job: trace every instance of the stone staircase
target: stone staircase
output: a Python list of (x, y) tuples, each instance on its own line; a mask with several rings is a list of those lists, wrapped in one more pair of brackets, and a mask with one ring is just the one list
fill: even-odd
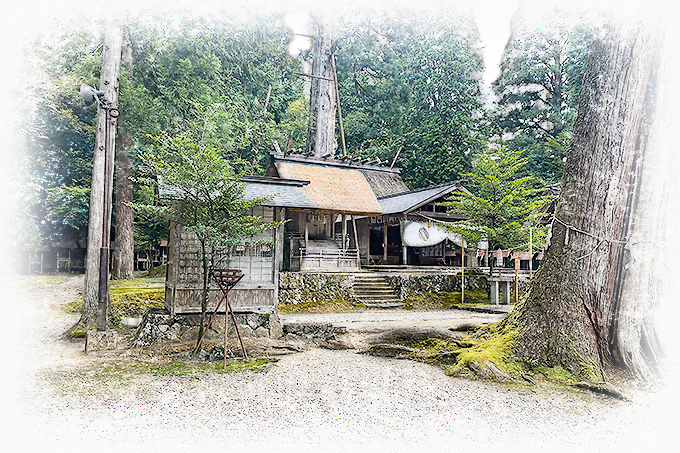
[(365, 274), (363, 275), (356, 275), (353, 288), (356, 296), (366, 307), (373, 308), (396, 308), (404, 305), (399, 299), (393, 288), (389, 284), (385, 277), (374, 274)]

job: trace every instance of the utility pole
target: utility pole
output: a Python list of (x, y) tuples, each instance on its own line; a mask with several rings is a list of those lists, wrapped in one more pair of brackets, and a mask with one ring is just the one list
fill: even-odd
[(88, 238), (82, 316), (80, 322), (86, 330), (96, 326), (101, 331), (106, 329), (106, 313), (108, 302), (108, 265), (111, 219), (111, 203), (112, 197), (115, 144), (118, 111), (117, 110), (120, 67), (123, 36), (122, 13), (114, 7), (107, 19), (102, 58), (102, 67), (100, 79), (100, 91), (92, 93), (96, 96), (98, 104), (96, 138), (93, 159), (92, 181), (89, 213)]

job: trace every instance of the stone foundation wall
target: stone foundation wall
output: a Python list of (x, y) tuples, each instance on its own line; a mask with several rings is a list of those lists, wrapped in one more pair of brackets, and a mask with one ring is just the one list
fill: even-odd
[(312, 302), (338, 300), (344, 300), (352, 302), (359, 302), (354, 293), (353, 287), (355, 278), (353, 273), (320, 273), (298, 272), (281, 272), (279, 275), (279, 304), (290, 304), (294, 305)]
[[(171, 315), (165, 310), (150, 310), (144, 317), (137, 331), (134, 341), (134, 346), (149, 346), (162, 343), (175, 343), (179, 344), (195, 342), (197, 338), (199, 329), (200, 315)], [(283, 334), (282, 325), (277, 315), (272, 313), (234, 313), (241, 337), (261, 337), (280, 338)], [(221, 342), (224, 338), (224, 315), (217, 314), (206, 335), (203, 341), (212, 342)], [(236, 333), (231, 316), (228, 323), (228, 336), (236, 339)]]
[[(341, 300), (359, 303), (353, 289), (355, 274), (347, 273), (281, 272), (280, 276), (279, 293), (279, 304), (301, 304), (311, 302)], [(402, 301), (428, 293), (451, 292), (460, 291), (461, 280), (460, 275), (446, 274), (423, 275), (419, 274), (393, 274), (386, 277), (390, 284), (394, 288)], [(470, 290), (480, 289), (489, 292), (489, 287), (485, 273), (471, 273), (465, 274), (465, 289)]]
[[(399, 296), (402, 301), (428, 293), (453, 292), (459, 292), (461, 289), (461, 276), (450, 274), (421, 275), (409, 274), (400, 274), (387, 277), (392, 287), (396, 289)], [(475, 273), (465, 274), (465, 290), (483, 290), (488, 292), (489, 288), (486, 275)]]

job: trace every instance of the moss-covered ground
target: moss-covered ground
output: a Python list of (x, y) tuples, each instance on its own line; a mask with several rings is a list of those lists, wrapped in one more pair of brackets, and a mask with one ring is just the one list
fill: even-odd
[(367, 309), (363, 304), (355, 303), (345, 300), (321, 300), (319, 301), (312, 301), (300, 304), (279, 304), (278, 309), (281, 314), (304, 313), (338, 313), (364, 311)]
[(456, 306), (467, 306), (490, 304), (488, 294), (484, 290), (467, 290), (462, 298), (461, 292), (452, 292), (430, 293), (408, 299), (404, 301), (404, 309), (445, 309), (456, 308)]
[(77, 368), (48, 370), (43, 373), (43, 379), (64, 394), (90, 396), (98, 392), (129, 388), (134, 389), (137, 381), (145, 377), (169, 376), (182, 378), (197, 379), (211, 375), (239, 373), (264, 372), (269, 365), (278, 360), (270, 358), (253, 358), (247, 361), (240, 359), (230, 359), (225, 370), (222, 362), (193, 362), (177, 359), (173, 359), (159, 362), (135, 359), (119, 359), (107, 358)]
[[(110, 283), (111, 305), (111, 311), (110, 322), (113, 327), (119, 326), (122, 317), (142, 317), (150, 308), (164, 308), (164, 287), (143, 278), (120, 280), (112, 280)], [(80, 312), (82, 304), (82, 299), (72, 301), (66, 306), (66, 310), (70, 312)]]

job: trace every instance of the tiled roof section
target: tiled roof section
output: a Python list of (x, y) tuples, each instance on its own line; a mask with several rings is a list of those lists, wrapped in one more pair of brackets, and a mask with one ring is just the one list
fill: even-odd
[(398, 173), (387, 171), (375, 171), (364, 169), (361, 170), (372, 190), (377, 198), (408, 192), (409, 190)]
[(321, 163), (312, 163), (277, 160), (275, 164), (278, 175), (282, 178), (310, 181), (309, 185), (299, 188), (320, 210), (349, 213), (356, 215), (378, 215), (382, 213), (379, 203), (364, 175), (361, 171), (347, 166), (335, 165), (325, 165)]
[(396, 195), (385, 197), (378, 199), (384, 215), (400, 213), (407, 213), (431, 201), (447, 195), (457, 189), (467, 192), (467, 190), (462, 187), (459, 182), (454, 182), (427, 188), (412, 191)]
[[(264, 206), (276, 207), (297, 208), (318, 209), (317, 205), (305, 195), (301, 188), (309, 182), (305, 181), (294, 181), (276, 178), (256, 177), (244, 177), (243, 181), (245, 185), (244, 190), (244, 199), (249, 200), (269, 196), (271, 197), (260, 203)], [(160, 183), (159, 184), (159, 195), (161, 199), (169, 199), (176, 198), (179, 194), (179, 189)]]
[(278, 207), (294, 208), (317, 209), (318, 207), (313, 201), (308, 198), (302, 190), (302, 185), (298, 186), (283, 184), (278, 184), (272, 181), (245, 181), (246, 184), (244, 194), (244, 199), (249, 200), (261, 197), (272, 196), (261, 203), (263, 206)]

